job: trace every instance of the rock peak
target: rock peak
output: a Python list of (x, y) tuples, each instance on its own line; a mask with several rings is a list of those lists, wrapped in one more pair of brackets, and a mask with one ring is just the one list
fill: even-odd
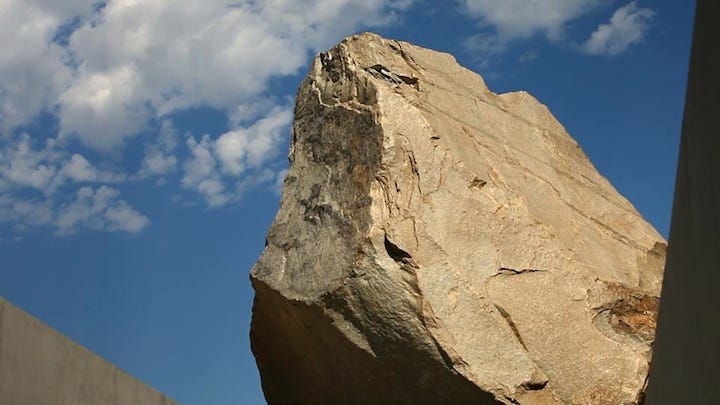
[(545, 106), (526, 92), (492, 94), (480, 76), (460, 66), (452, 56), (368, 33), (348, 37), (332, 49), (317, 56), (298, 92), (289, 166), (280, 209), (268, 233), (268, 245), (250, 275), (256, 292), (250, 336), (268, 403), (377, 403), (638, 404), (645, 386), (665, 252), (665, 241), (593, 166), (580, 148)]

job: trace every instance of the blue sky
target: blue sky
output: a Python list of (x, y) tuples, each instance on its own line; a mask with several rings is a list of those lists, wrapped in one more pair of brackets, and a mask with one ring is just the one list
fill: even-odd
[(694, 3), (674, 0), (315, 0), (109, 0), (0, 0), (0, 214), (0, 295), (185, 405), (264, 403), (248, 337), (252, 296), (247, 273), (259, 255), (279, 201), (279, 185), (284, 175), (294, 94), (313, 55), (354, 32), (370, 31), (454, 54), (460, 63), (482, 75), (495, 93), (525, 89), (547, 104), (601, 171), (665, 237), (668, 231), (690, 44)]

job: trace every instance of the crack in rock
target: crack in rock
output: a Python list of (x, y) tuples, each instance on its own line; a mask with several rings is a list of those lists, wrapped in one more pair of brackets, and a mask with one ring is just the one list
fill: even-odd
[(495, 275), (517, 275), (530, 273), (541, 272), (547, 272), (547, 270), (535, 269), (520, 269), (520, 270), (503, 267), (499, 268)]

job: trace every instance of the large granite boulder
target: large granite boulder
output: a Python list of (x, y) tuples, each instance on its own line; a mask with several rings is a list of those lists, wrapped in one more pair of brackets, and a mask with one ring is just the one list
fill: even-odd
[(370, 34), (354, 35), (315, 59), (298, 93), (288, 171), (279, 212), (268, 233), (267, 246), (250, 275), (256, 292), (250, 336), (267, 398), (270, 404), (639, 404), (645, 388), (667, 243), (593, 166), (584, 153), (547, 108), (525, 91), (494, 95), (478, 75), (458, 65), (452, 56)]

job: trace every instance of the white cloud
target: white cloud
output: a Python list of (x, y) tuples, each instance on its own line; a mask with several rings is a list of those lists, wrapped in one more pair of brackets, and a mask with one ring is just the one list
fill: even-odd
[[(191, 136), (186, 143), (192, 157), (184, 163), (184, 175), (181, 182), (184, 188), (194, 191), (202, 196), (210, 207), (218, 207), (239, 199), (247, 189), (265, 183), (275, 181), (277, 174), (264, 165), (277, 155), (279, 145), (292, 118), (292, 111), (286, 107), (275, 107), (263, 118), (248, 127), (240, 127), (225, 133), (214, 140), (205, 134), (199, 142)], [(226, 183), (234, 181), (234, 186), (228, 187)]]
[[(290, 118), (289, 109), (274, 106), (285, 105), (290, 94), (272, 94), (270, 83), (275, 78), (301, 73), (312, 53), (325, 48), (358, 29), (392, 23), (414, 0), (142, 0), (62, 0), (0, 0), (0, 132), (0, 221), (18, 224), (23, 221), (57, 227), (64, 234), (81, 228), (130, 230), (142, 228), (141, 215), (123, 203), (108, 204), (102, 215), (83, 217), (75, 207), (95, 207), (102, 194), (112, 189), (102, 184), (159, 177), (158, 183), (181, 167), (181, 187), (198, 192), (212, 208), (235, 201), (248, 186), (275, 181), (277, 171), (266, 167), (276, 153)], [(174, 113), (206, 105), (226, 113), (230, 130), (216, 138), (207, 136), (187, 141), (190, 156), (185, 162), (175, 146), (178, 137), (170, 122)], [(142, 139), (144, 154), (138, 168), (123, 168), (130, 176), (99, 169), (127, 159), (122, 149), (129, 139), (157, 125), (163, 123), (158, 135)], [(18, 127), (31, 122), (43, 111), (58, 119), (58, 133), (40, 134), (43, 141), (19, 134)], [(94, 154), (72, 152), (75, 140), (104, 154), (89, 160)], [(75, 203), (68, 205), (68, 193), (75, 191)], [(36, 193), (25, 199), (10, 196), (22, 195)], [(81, 186), (93, 182), (93, 188)]]
[(123, 139), (133, 135), (142, 129), (151, 117), (151, 111), (145, 101), (137, 97), (143, 84), (135, 68), (123, 66), (108, 72), (83, 73), (81, 68), (80, 77), (59, 97), (61, 132), (61, 136), (75, 135), (86, 145), (106, 152), (122, 143)]
[(125, 201), (120, 199), (118, 190), (105, 186), (100, 186), (97, 190), (86, 186), (79, 189), (71, 201), (53, 206), (54, 202), (50, 200), (41, 201), (30, 199), (25, 199), (7, 195), (0, 195), (0, 223), (8, 223), (21, 230), (30, 227), (41, 227), (48, 226), (54, 228), (57, 235), (70, 235), (81, 229), (100, 231), (137, 233), (149, 225), (150, 221), (147, 217), (133, 208)]
[(119, 200), (119, 191), (106, 186), (102, 186), (96, 190), (90, 187), (82, 187), (77, 191), (75, 200), (69, 204), (60, 208), (53, 223), (57, 228), (57, 235), (67, 235), (75, 233), (80, 228), (85, 228), (93, 230), (114, 232), (119, 231), (134, 233), (138, 232), (145, 228), (150, 222), (148, 218), (131, 207), (123, 200)]
[(177, 145), (177, 132), (172, 122), (168, 120), (164, 120), (161, 124), (160, 130), (157, 138), (146, 146), (145, 155), (139, 174), (141, 178), (149, 176), (162, 176), (170, 173), (176, 170), (177, 166), (177, 159), (174, 154), (175, 149)]
[(54, 1), (32, 0), (1, 0), (0, 5), (0, 44), (2, 48), (0, 55), (0, 133), (7, 133), (17, 126), (26, 122), (43, 110), (52, 108), (55, 104), (58, 96), (72, 79), (72, 70), (66, 63), (69, 57), (68, 50), (53, 41), (59, 29), (73, 19), (91, 13), (94, 0), (76, 0)]
[(274, 190), (276, 194), (281, 195), (284, 184), (285, 179), (287, 176), (288, 170), (286, 169), (281, 169), (276, 175), (275, 182), (273, 186), (273, 190)]
[(97, 183), (114, 183), (126, 181), (123, 174), (98, 169), (79, 153), (70, 154), (58, 148), (54, 140), (45, 141), (43, 148), (36, 148), (29, 135), (23, 134), (15, 139), (4, 140), (0, 147), (0, 223), (10, 224), (17, 230), (46, 226), (55, 228), (57, 234), (70, 234), (82, 229), (113, 231), (136, 232), (142, 229), (149, 223), (148, 219), (119, 198), (119, 191), (105, 186), (100, 186), (95, 192), (92, 187), (82, 186), (69, 200), (62, 191), (68, 189), (74, 189), (78, 184)]
[(0, 176), (6, 188), (14, 186), (17, 187), (26, 187), (38, 190), (46, 190), (49, 185), (57, 173), (58, 169), (54, 163), (56, 157), (51, 153), (47, 147), (37, 151), (33, 147), (31, 138), (27, 135), (22, 135), (15, 142), (11, 142), (5, 145), (0, 151)]
[(92, 181), (98, 178), (98, 174), (94, 167), (81, 155), (77, 154), (73, 154), (70, 160), (63, 168), (64, 171), (69, 178), (75, 181)]
[(56, 143), (52, 140), (46, 141), (42, 148), (35, 148), (31, 136), (23, 134), (16, 139), (0, 144), (0, 184), (5, 185), (0, 191), (30, 189), (49, 195), (54, 193), (69, 182), (74, 183), (115, 183), (124, 181), (126, 177), (122, 174), (98, 169), (93, 165), (81, 154), (75, 153), (69, 156), (67, 152), (57, 148)]
[[(239, 105), (252, 105), (265, 100), (269, 79), (294, 74), (308, 63), (309, 50), (317, 50), (362, 25), (375, 25), (388, 20), (389, 11), (407, 6), (408, 1), (396, 2), (384, 0), (295, 0), (234, 1), (220, 0), (186, 0), (169, 2), (164, 0), (112, 0), (87, 23), (83, 25), (70, 36), (69, 48), (79, 66), (74, 72), (75, 77), (58, 100), (61, 131), (65, 136), (75, 135), (85, 144), (101, 150), (108, 150), (123, 143), (124, 139), (137, 133), (153, 117), (164, 117), (176, 111), (204, 104), (234, 114)], [(344, 24), (336, 24), (341, 17)]]
[(175, 170), (177, 163), (175, 156), (170, 155), (166, 155), (161, 152), (154, 152), (147, 155), (143, 163), (143, 170), (144, 170), (151, 175), (163, 175)]
[(114, 231), (120, 231), (132, 233), (137, 233), (144, 229), (150, 222), (148, 218), (131, 207), (123, 201), (119, 201), (113, 205), (108, 207), (104, 213), (105, 224), (104, 226), (105, 230)]
[[(261, 103), (270, 96), (265, 93), (270, 78), (294, 74), (307, 64), (310, 52), (325, 47), (358, 28), (389, 23), (397, 12), (410, 6), (412, 0), (248, 0), (244, 1), (230, 0), (110, 0), (97, 7), (97, 0), (1, 0), (0, 5), (0, 35), (3, 51), (0, 61), (0, 129), (7, 132), (45, 110), (58, 112), (64, 136), (76, 135), (85, 145), (108, 151), (145, 126), (150, 118), (164, 116), (189, 107), (205, 105), (233, 113), (240, 105), (249, 106)], [(67, 37), (67, 41), (53, 42), (59, 33)]]
[(75, 182), (96, 182), (111, 183), (124, 181), (125, 177), (124, 175), (106, 171), (99, 170), (90, 163), (86, 158), (76, 152), (71, 156), (70, 160), (65, 163), (59, 171), (59, 179), (61, 185), (66, 178)]
[(655, 14), (650, 8), (639, 8), (636, 1), (634, 1), (618, 9), (613, 15), (608, 23), (599, 25), (582, 47), (585, 52), (591, 54), (601, 54), (616, 55), (624, 52), (632, 45), (642, 42), (653, 18)]
[(292, 120), (292, 111), (287, 108), (276, 107), (263, 118), (259, 120), (251, 126), (246, 128), (239, 128), (222, 134), (215, 143), (215, 150), (222, 167), (223, 172), (235, 176), (242, 174), (246, 167), (257, 168), (263, 165), (266, 160), (275, 156), (282, 136)]
[(225, 187), (218, 171), (216, 159), (212, 152), (213, 147), (210, 137), (206, 135), (198, 142), (192, 137), (187, 140), (187, 144), (192, 156), (184, 165), (185, 174), (181, 182), (184, 188), (193, 190), (203, 196), (210, 207), (216, 207), (221, 206), (228, 202), (229, 198), (225, 191)]
[(482, 25), (493, 27), (496, 31), (498, 41), (502, 43), (513, 39), (528, 38), (539, 33), (543, 34), (554, 40), (561, 38), (566, 24), (597, 6), (601, 2), (598, 0), (461, 0), (461, 4), (469, 15), (478, 19)]
[(53, 214), (50, 208), (44, 203), (36, 201), (13, 198), (7, 195), (0, 195), (0, 223), (12, 223), (15, 225), (37, 227), (51, 224), (53, 220)]
[(245, 176), (239, 179), (235, 184), (234, 191), (236, 200), (246, 192), (251, 189), (264, 184), (268, 185), (271, 191), (275, 191), (274, 187), (277, 177), (283, 171), (277, 172), (269, 168), (265, 168), (256, 172), (255, 172), (250, 176)]

